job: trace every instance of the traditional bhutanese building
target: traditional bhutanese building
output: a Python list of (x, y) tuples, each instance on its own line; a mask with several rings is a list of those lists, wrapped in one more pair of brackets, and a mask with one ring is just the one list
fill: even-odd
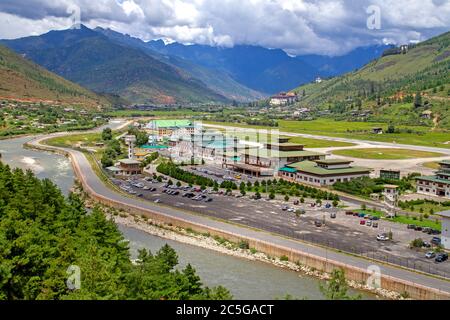
[(371, 170), (370, 168), (351, 166), (352, 161), (336, 159), (330, 159), (326, 160), (322, 159), (323, 160), (305, 161), (288, 164), (280, 169), (278, 173), (278, 176), (286, 180), (318, 186), (328, 186), (338, 182), (345, 182), (350, 181), (356, 178), (369, 177)]
[(431, 176), (425, 176), (417, 177), (416, 180), (417, 192), (421, 194), (450, 198), (450, 160), (446, 160), (439, 162), (440, 168), (435, 175)]
[(141, 162), (133, 159), (120, 159), (122, 160), (118, 160), (117, 164), (114, 166), (106, 168), (107, 170), (115, 175), (120, 176), (128, 176), (137, 175), (142, 173)]
[(169, 137), (176, 132), (181, 135), (189, 135), (195, 133), (195, 127), (193, 122), (189, 120), (182, 119), (180, 120), (152, 120), (146, 125), (145, 130), (151, 135), (155, 135), (158, 141), (160, 141), (164, 139)]
[(296, 93), (287, 93), (283, 92), (271, 97), (270, 102), (271, 105), (286, 105), (291, 104), (297, 101), (298, 101), (298, 97)]
[(304, 150), (304, 146), (300, 144), (290, 143), (288, 138), (280, 138), (275, 142), (269, 142), (265, 144), (263, 148), (252, 148), (246, 147), (242, 152), (241, 161), (230, 164), (229, 166), (238, 171), (242, 171), (246, 174), (257, 176), (273, 176), (278, 169), (290, 163), (309, 160), (319, 160), (325, 158), (325, 154), (312, 151)]

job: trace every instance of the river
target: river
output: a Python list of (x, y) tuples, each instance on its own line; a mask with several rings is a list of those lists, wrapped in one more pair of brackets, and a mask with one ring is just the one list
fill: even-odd
[[(177, 251), (181, 267), (189, 263), (194, 266), (205, 285), (212, 286), (222, 285), (229, 289), (236, 299), (268, 299), (283, 298), (288, 294), (296, 298), (324, 299), (319, 289), (320, 280), (291, 271), (282, 269), (262, 262), (257, 262), (221, 254), (213, 251), (157, 237), (135, 229), (119, 225), (121, 231), (130, 244), (131, 255), (135, 257), (138, 250), (142, 248), (150, 249), (154, 252), (167, 243)], [(5, 140), (0, 140), (0, 147), (1, 161), (13, 167), (32, 170), (38, 178), (48, 178), (55, 182), (63, 192), (67, 195), (74, 181), (74, 175), (70, 161), (62, 156), (50, 153), (36, 151), (23, 148), (23, 144), (33, 138), (27, 137)], [(364, 299), (374, 299), (374, 297), (363, 293)]]

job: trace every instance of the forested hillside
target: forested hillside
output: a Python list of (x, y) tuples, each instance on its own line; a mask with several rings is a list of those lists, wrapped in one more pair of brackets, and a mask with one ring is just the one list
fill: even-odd
[[(140, 252), (139, 259), (134, 265), (131, 261), (127, 243), (113, 222), (106, 219), (102, 212), (96, 209), (88, 213), (78, 196), (71, 194), (67, 200), (50, 180), (38, 180), (30, 171), (12, 170), (0, 162), (0, 300), (69, 299), (156, 299), (160, 300), (175, 299), (179, 300), (196, 299), (230, 299), (230, 293), (222, 287), (211, 289), (203, 286), (193, 268), (189, 264), (183, 271), (176, 270), (178, 259), (175, 251), (166, 245), (155, 254), (145, 251)], [(76, 290), (69, 289), (66, 283), (68, 276), (66, 272), (69, 266), (78, 266), (81, 272), (81, 288)]]
[(320, 83), (314, 83), (299, 87), (294, 91), (303, 96), (299, 104), (324, 109), (328, 109), (335, 114), (343, 114), (350, 112), (369, 111), (376, 115), (378, 120), (386, 121), (400, 117), (409, 123), (416, 124), (420, 121), (423, 112), (430, 110), (432, 115), (428, 125), (450, 126), (450, 72), (450, 31), (439, 36), (415, 45), (411, 45), (402, 50), (398, 48), (385, 51), (384, 56), (373, 61), (357, 71), (338, 77), (326, 80)]
[(0, 99), (21, 99), (31, 101), (50, 101), (65, 104), (75, 104), (85, 106), (97, 107), (99, 105), (110, 105), (108, 100), (78, 85), (64, 79), (50, 72), (0, 45)]

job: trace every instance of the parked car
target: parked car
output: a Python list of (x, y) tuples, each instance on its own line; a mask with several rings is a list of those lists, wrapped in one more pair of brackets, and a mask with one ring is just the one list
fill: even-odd
[(283, 206), (282, 209), (282, 211), (287, 211), (289, 209), (288, 206)]
[(373, 216), (371, 220), (376, 221), (380, 220), (380, 217), (376, 216)]
[(360, 220), (360, 225), (365, 225), (366, 223), (366, 221), (364, 220)]
[(157, 199), (153, 202), (156, 203), (160, 203), (162, 201), (159, 199)]
[(355, 212), (350, 211), (346, 211), (345, 214), (348, 215), (352, 215), (353, 217), (354, 213)]
[(371, 227), (372, 225), (372, 221), (370, 220), (366, 222), (366, 226)]
[(435, 261), (439, 263), (448, 260), (448, 254), (446, 253), (439, 253), (438, 255), (437, 253), (437, 257), (436, 255)]
[(415, 226), (415, 231), (422, 231), (423, 228), (420, 226)]
[(440, 245), (441, 243), (441, 238), (437, 237), (433, 237), (431, 241), (432, 244), (436, 245)]
[(408, 224), (407, 227), (407, 229), (414, 229), (417, 227), (413, 224)]
[(373, 228), (378, 228), (378, 222), (373, 222), (372, 225)]
[(353, 216), (358, 217), (359, 217), (359, 213), (355, 212), (354, 211)]
[(333, 219), (335, 219), (337, 217), (336, 212), (335, 214), (334, 212), (330, 214), (330, 218)]
[(322, 221), (316, 220), (314, 223), (316, 227), (321, 227), (322, 225)]
[(384, 233), (382, 234), (378, 234), (376, 238), (378, 242), (379, 241), (388, 241), (390, 240), (388, 235)]
[(429, 232), (433, 231), (432, 230), (432, 228), (426, 227), (424, 227), (422, 231), (424, 233), (426, 233), (431, 234)]
[(150, 189), (150, 192), (154, 192), (158, 190), (154, 187)]
[(432, 251), (428, 251), (425, 255), (425, 258), (430, 259), (434, 258), (436, 257), (436, 253)]
[(431, 248), (431, 244), (429, 242), (425, 241), (423, 241), (423, 245), (422, 246), (426, 248)]
[(208, 198), (204, 201), (207, 202), (211, 202), (214, 200), (212, 198)]
[(295, 212), (295, 209), (294, 208), (290, 208), (286, 211), (291, 212)]
[(294, 205), (299, 205), (300, 201), (299, 203), (299, 200), (295, 200), (294, 203)]

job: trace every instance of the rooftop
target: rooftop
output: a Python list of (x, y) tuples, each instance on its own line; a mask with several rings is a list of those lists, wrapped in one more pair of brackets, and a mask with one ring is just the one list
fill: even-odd
[(368, 173), (372, 170), (364, 167), (360, 167), (336, 168), (327, 168), (319, 167), (316, 162), (310, 161), (304, 161), (295, 163), (285, 166), (288, 168), (293, 168), (299, 171), (313, 174), (318, 175), (333, 175), (338, 174), (359, 173)]
[(245, 150), (244, 153), (251, 156), (265, 158), (276, 158), (299, 157), (322, 156), (326, 155), (325, 154), (317, 152), (303, 150), (301, 151), (284, 151), (272, 150), (264, 148), (261, 149), (255, 149)]
[(341, 159), (327, 159), (323, 160), (317, 160), (316, 163), (323, 164), (333, 165), (342, 164), (348, 164), (353, 162), (353, 161)]
[(141, 162), (137, 160), (131, 159), (121, 159), (117, 161), (124, 164), (140, 164)]
[(431, 182), (441, 183), (446, 184), (450, 184), (450, 180), (440, 179), (438, 177), (434, 176), (423, 176), (419, 177), (416, 177), (416, 180), (423, 180)]
[(153, 122), (157, 128), (171, 128), (188, 127), (192, 126), (192, 122), (189, 120), (180, 119), (182, 120), (152, 120), (146, 127), (151, 128)]

